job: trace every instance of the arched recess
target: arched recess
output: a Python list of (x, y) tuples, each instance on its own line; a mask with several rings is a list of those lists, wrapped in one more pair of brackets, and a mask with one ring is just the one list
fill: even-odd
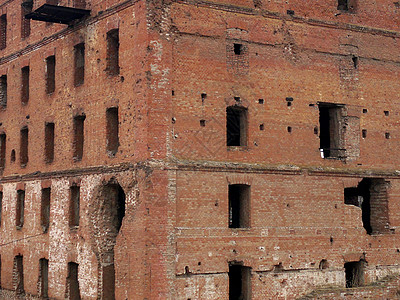
[(94, 193), (89, 205), (89, 213), (90, 219), (92, 244), (98, 260), (98, 299), (115, 299), (115, 277), (114, 254), (114, 248), (117, 237), (121, 229), (125, 213), (125, 204), (126, 196), (124, 190), (115, 178), (111, 178), (107, 183), (102, 184), (95, 189)]

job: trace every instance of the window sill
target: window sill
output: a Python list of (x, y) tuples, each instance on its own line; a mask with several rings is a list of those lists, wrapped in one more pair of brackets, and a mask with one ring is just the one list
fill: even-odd
[(79, 225), (75, 225), (77, 226), (70, 226), (70, 232), (76, 233), (78, 231), (79, 227)]
[(233, 228), (229, 227), (230, 230), (237, 231), (249, 231), (253, 228), (249, 227), (234, 228)]
[(227, 151), (248, 151), (249, 149), (249, 147), (247, 146), (227, 146)]

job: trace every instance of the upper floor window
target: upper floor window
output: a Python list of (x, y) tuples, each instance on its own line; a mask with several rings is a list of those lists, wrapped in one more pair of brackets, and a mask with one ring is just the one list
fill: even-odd
[(4, 49), (6, 48), (7, 32), (7, 18), (6, 14), (4, 14), (0, 16), (0, 50)]
[(78, 86), (84, 83), (85, 60), (85, 47), (84, 43), (81, 43), (74, 46), (74, 69), (75, 67), (74, 74), (74, 82), (75, 86)]
[(52, 94), (55, 90), (55, 67), (56, 63), (55, 56), (53, 55), (46, 58), (46, 93), (48, 94)]
[(29, 84), (30, 70), (29, 66), (26, 66), (21, 69), (21, 101), (23, 105), (26, 105), (28, 103), (29, 99)]
[(330, 103), (320, 103), (319, 106), (320, 139), (320, 146), (321, 156), (324, 158), (345, 158), (344, 140), (342, 136), (342, 111), (343, 105), (339, 105)]
[(33, 1), (31, 0), (26, 0), (28, 1), (23, 1), (23, 3), (21, 5), (21, 37), (22, 39), (26, 38), (30, 36), (31, 28), (30, 19), (25, 18), (26, 15), (32, 12), (33, 5)]
[(111, 75), (118, 75), (119, 73), (119, 31), (118, 29), (114, 29), (107, 32), (107, 72)]
[(73, 130), (74, 130), (73, 149), (74, 153), (73, 156), (74, 160), (78, 161), (82, 159), (83, 155), (84, 145), (84, 127), (85, 115), (79, 115), (74, 117)]
[(28, 144), (29, 140), (28, 136), (29, 134), (28, 127), (24, 126), (20, 131), (20, 163), (21, 167), (25, 167), (27, 164), (29, 159), (28, 154)]
[(229, 186), (228, 190), (229, 218), (229, 228), (246, 228), (250, 227), (250, 186), (242, 184), (234, 184)]
[(226, 118), (227, 140), (227, 146), (247, 146), (247, 109), (243, 107), (239, 106), (231, 106), (226, 108)]
[(6, 108), (7, 104), (7, 75), (2, 75), (0, 78), (0, 107), (5, 108)]
[(338, 4), (337, 9), (341, 11), (346, 11), (353, 12), (355, 10), (356, 0), (338, 0)]

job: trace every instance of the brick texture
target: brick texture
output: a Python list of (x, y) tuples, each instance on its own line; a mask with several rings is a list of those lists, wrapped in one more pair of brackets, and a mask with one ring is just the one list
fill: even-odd
[[(22, 19), (21, 1), (0, 2), (0, 189), (2, 193), (0, 235), (0, 299), (38, 299), (46, 293), (52, 299), (99, 299), (242, 300), (257, 299), (394, 299), (399, 296), (400, 252), (400, 157), (397, 153), (400, 143), (398, 96), (400, 90), (399, 3), (387, 0), (348, 1), (347, 10), (336, 1), (272, 0), (163, 1), (39, 0), (33, 2), (32, 12), (47, 3), (90, 10), (90, 14), (67, 25)], [(345, 263), (362, 263), (362, 286), (345, 287), (349, 276)], [(24, 191), (23, 226), (16, 226), (21, 213), (17, 198), (19, 190)], [(241, 217), (240, 228), (229, 228), (233, 215)], [(354, 193), (352, 200), (345, 204), (345, 189)], [(334, 108), (335, 113), (322, 113), (329, 121), (320, 117), (324, 107)], [(230, 145), (227, 136), (240, 136), (239, 142)], [(235, 198), (228, 192), (245, 190), (246, 194)], [(329, 141), (329, 149), (321, 149), (321, 139)], [(231, 289), (228, 282), (241, 282), (240, 288)]]

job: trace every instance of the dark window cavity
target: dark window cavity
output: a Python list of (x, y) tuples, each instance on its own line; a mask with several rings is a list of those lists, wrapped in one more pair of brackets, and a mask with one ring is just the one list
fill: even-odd
[(241, 265), (233, 264), (229, 264), (229, 271), (228, 275), (229, 279), (229, 300), (251, 300), (251, 267), (245, 267)]
[(320, 146), (321, 156), (324, 158), (345, 158), (345, 149), (342, 148), (344, 142), (341, 136), (341, 125), (340, 127), (342, 116), (342, 106), (334, 104), (326, 103), (321, 103), (319, 104), (320, 142)]
[(338, 0), (338, 4), (337, 8), (338, 10), (342, 10), (347, 11), (348, 9), (348, 0)]
[(39, 280), (38, 284), (39, 296), (42, 298), (47, 299), (48, 297), (48, 260), (44, 258), (41, 258), (39, 261)]
[(81, 43), (74, 46), (74, 70), (75, 68), (74, 75), (74, 82), (75, 86), (83, 85), (84, 81), (85, 61), (85, 47), (84, 43)]
[(29, 99), (29, 83), (30, 71), (29, 66), (26, 66), (21, 69), (21, 102), (24, 106), (25, 105), (28, 103)]
[(118, 150), (119, 144), (119, 129), (118, 108), (114, 107), (112, 108), (107, 109), (106, 113), (107, 125), (106, 131), (107, 139), (107, 152), (109, 156), (115, 156)]
[(54, 158), (54, 145), (55, 147), (54, 140), (55, 139), (54, 132), (54, 123), (45, 123), (45, 162), (48, 163), (49, 163), (53, 162)]
[(16, 212), (16, 228), (21, 230), (24, 224), (24, 214), (25, 196), (25, 191), (23, 190), (18, 190), (17, 193)]
[(78, 161), (82, 159), (83, 155), (84, 145), (84, 125), (85, 117), (84, 115), (81, 115), (74, 117), (74, 122), (73, 126), (74, 134), (73, 146), (74, 154), (73, 153), (74, 160)]
[(352, 58), (354, 68), (357, 69), (358, 67), (359, 60), (358, 57), (354, 56)]
[(102, 273), (103, 295), (102, 299), (115, 299), (115, 269), (114, 264), (108, 264), (110, 265), (103, 266), (102, 269)]
[[(3, 196), (3, 192), (0, 192), (0, 226), (1, 228), (2, 214), (2, 208)], [(0, 282), (1, 284), (1, 279)], [(1, 269), (0, 271), (1, 273)]]
[(348, 12), (352, 13), (355, 12), (357, 0), (338, 0), (338, 4), (337, 9), (344, 12)]
[(68, 264), (68, 268), (67, 287), (67, 293), (66, 297), (67, 299), (76, 300), (80, 300), (81, 298), (79, 285), (78, 276), (78, 270), (79, 266), (78, 264), (73, 262), (69, 262)]
[(31, 0), (26, 0), (22, 2), (21, 7), (21, 38), (24, 39), (30, 36), (31, 30), (31, 26), (30, 19), (25, 18), (26, 15), (32, 12), (33, 5), (33, 1)]
[(55, 66), (56, 64), (55, 55), (53, 55), (46, 58), (46, 93), (48, 94), (52, 94), (55, 90)]
[(345, 270), (346, 284), (346, 288), (349, 288), (356, 287), (364, 285), (364, 265), (367, 263), (363, 260), (358, 261), (348, 262), (344, 264)]
[(20, 296), (24, 294), (25, 293), (24, 288), (24, 282), (23, 263), (23, 257), (22, 255), (18, 255), (14, 257), (13, 274), (13, 284), (16, 295)]
[(69, 214), (69, 225), (72, 229), (79, 226), (80, 214), (79, 209), (80, 211), (80, 187), (78, 186), (71, 186), (70, 189), (70, 193)]
[(362, 216), (363, 226), (368, 234), (382, 234), (390, 232), (389, 224), (388, 199), (388, 193), (387, 191), (390, 183), (380, 178), (364, 178), (358, 185), (357, 187), (344, 188), (344, 200), (345, 204), (360, 207), (362, 210)]
[(107, 32), (107, 72), (111, 75), (118, 75), (120, 70), (119, 63), (119, 31), (118, 29), (114, 29)]
[(0, 136), (0, 171), (4, 169), (5, 168), (6, 154), (6, 135), (5, 133), (1, 133)]
[(49, 226), (50, 222), (50, 209), (51, 193), (51, 189), (49, 188), (44, 188), (43, 190), (42, 188), (41, 207), (41, 226), (44, 233), (48, 231)]
[(364, 129), (362, 131), (362, 137), (365, 138), (367, 137), (367, 131), (368, 130)]
[(228, 194), (229, 210), (229, 228), (245, 228), (250, 227), (250, 186), (241, 184), (234, 184), (229, 186)]
[(0, 16), (0, 50), (4, 49), (6, 48), (7, 32), (7, 18), (6, 14), (4, 14)]
[(247, 146), (247, 109), (239, 106), (231, 106), (226, 109), (227, 118), (226, 120), (227, 132), (227, 146)]
[(5, 108), (6, 108), (7, 104), (7, 75), (2, 75), (0, 78), (0, 107)]
[(243, 51), (243, 45), (238, 43), (234, 43), (234, 51), (235, 55), (241, 55)]
[(20, 163), (21, 167), (25, 167), (27, 164), (29, 159), (28, 156), (28, 148), (29, 132), (27, 127), (23, 127), (20, 132)]

